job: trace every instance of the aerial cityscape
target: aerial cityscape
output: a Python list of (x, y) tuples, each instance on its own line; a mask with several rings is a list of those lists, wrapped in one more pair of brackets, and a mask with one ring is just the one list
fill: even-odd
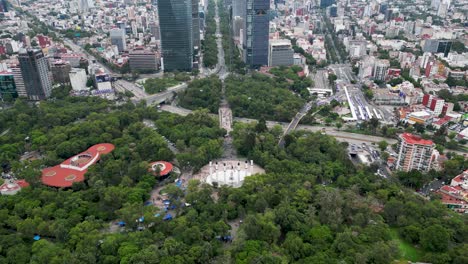
[(143, 263), (284, 264), (373, 263), (407, 263), (460, 264), (468, 262), (468, 0), (48, 0), (0, 0), (0, 263), (13, 264)]

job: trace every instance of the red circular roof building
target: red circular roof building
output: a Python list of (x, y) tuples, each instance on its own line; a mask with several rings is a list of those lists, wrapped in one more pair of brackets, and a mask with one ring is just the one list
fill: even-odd
[(149, 171), (154, 174), (153, 175), (161, 177), (164, 177), (168, 175), (173, 170), (173, 166), (171, 163), (164, 161), (158, 161), (156, 162), (150, 163), (150, 166)]
[(23, 180), (8, 179), (10, 180), (6, 180), (0, 187), (0, 194), (5, 195), (13, 195), (19, 192), (21, 189), (29, 186), (29, 183), (22, 179)]
[(42, 183), (48, 186), (57, 187), (71, 187), (74, 182), (80, 182), (84, 181), (85, 177), (84, 176), (90, 166), (95, 164), (99, 160), (101, 156), (109, 153), (115, 149), (114, 145), (107, 143), (101, 143), (103, 144), (98, 144), (91, 147), (88, 150), (66, 160), (59, 165), (53, 167), (47, 168), (42, 170), (42, 175), (41, 179)]

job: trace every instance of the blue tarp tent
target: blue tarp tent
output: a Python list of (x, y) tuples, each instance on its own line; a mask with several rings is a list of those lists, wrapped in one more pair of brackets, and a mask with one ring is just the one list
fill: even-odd
[(36, 235), (32, 238), (36, 241), (37, 241), (41, 239), (42, 238), (38, 235)]
[(140, 223), (144, 222), (144, 216), (143, 216), (138, 219), (138, 220)]
[(121, 222), (118, 222), (118, 225), (121, 227), (123, 227), (127, 224), (123, 221), (119, 221)]
[(172, 220), (173, 218), (171, 214), (169, 213), (167, 214), (166, 214), (164, 218), (162, 219), (166, 221), (167, 220)]

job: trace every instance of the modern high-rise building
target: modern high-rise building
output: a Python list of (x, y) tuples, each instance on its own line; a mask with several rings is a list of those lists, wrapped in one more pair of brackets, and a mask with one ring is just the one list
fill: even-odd
[(273, 40), (270, 42), (269, 55), (268, 66), (272, 67), (281, 66), (289, 66), (294, 64), (294, 51), (292, 48), (291, 41), (287, 39), (281, 39), (279, 40)]
[(373, 74), (374, 80), (385, 81), (386, 77), (387, 77), (387, 73), (390, 66), (390, 62), (387, 60), (378, 60), (375, 64)]
[(19, 97), (27, 97), (27, 94), (24, 82), (22, 75), (20, 66), (18, 65), (11, 65), (11, 68), (14, 79), (17, 92)]
[(244, 32), (244, 59), (247, 65), (248, 65), (252, 68), (256, 68), (268, 64), (269, 34), (269, 17), (268, 12), (270, 8), (270, 0), (247, 0), (246, 5), (246, 17), (245, 22), (246, 24)]
[(158, 9), (160, 29), (162, 53), (162, 64), (165, 71), (173, 71), (177, 70), (182, 71), (191, 71), (193, 66), (193, 41), (192, 0), (158, 0)]
[(447, 57), (452, 45), (452, 41), (448, 40), (428, 39), (426, 39), (422, 48), (422, 50), (425, 52), (440, 53), (444, 53), (444, 57)]
[(429, 171), (433, 160), (435, 144), (430, 140), (426, 140), (412, 134), (408, 133), (404, 133), (399, 136), (399, 148), (398, 157), (396, 165), (396, 169), (408, 172), (412, 170), (425, 171)]
[(14, 77), (12, 72), (10, 71), (6, 71), (8, 72), (0, 72), (0, 100), (11, 99), (17, 98), (18, 94), (16, 88)]
[(42, 51), (38, 49), (21, 49), (18, 57), (20, 65), (22, 75), (26, 90), (27, 95), (30, 100), (43, 100), (49, 97), (51, 93), (52, 87), (52, 75), (50, 71), (49, 63), (47, 59), (44, 55)]
[(110, 31), (111, 44), (117, 46), (119, 52), (122, 52), (126, 50), (126, 34), (125, 30), (119, 28), (115, 28)]

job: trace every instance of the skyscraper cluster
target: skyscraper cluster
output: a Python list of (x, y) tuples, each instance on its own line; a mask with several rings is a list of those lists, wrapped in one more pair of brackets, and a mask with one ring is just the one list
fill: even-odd
[[(160, 29), (162, 58), (162, 64), (165, 71), (189, 71), (197, 65), (198, 61), (198, 54), (201, 44), (200, 32), (202, 24), (199, 14), (199, 0), (159, 0), (158, 5), (159, 25)], [(269, 64), (269, 20), (270, 0), (238, 0), (227, 3), (232, 10), (230, 20), (230, 25), (234, 37), (240, 40), (240, 46), (242, 50), (242, 58), (247, 65), (252, 68), (257, 68)]]

